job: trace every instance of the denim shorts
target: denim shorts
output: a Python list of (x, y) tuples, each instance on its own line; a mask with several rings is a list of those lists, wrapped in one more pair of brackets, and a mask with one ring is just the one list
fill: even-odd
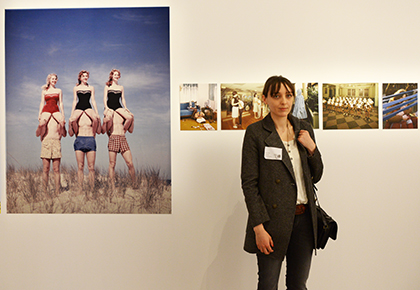
[(81, 151), (85, 153), (88, 152), (92, 151), (96, 151), (96, 141), (94, 137), (92, 136), (77, 136), (74, 143), (74, 150), (77, 151)]

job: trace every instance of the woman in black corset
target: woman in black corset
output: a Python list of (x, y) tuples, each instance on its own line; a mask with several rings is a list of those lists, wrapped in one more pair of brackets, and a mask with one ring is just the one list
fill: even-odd
[(106, 133), (109, 134), (112, 129), (113, 119), (114, 114), (116, 113), (121, 116), (124, 120), (124, 132), (128, 131), (132, 134), (134, 127), (134, 117), (132, 113), (127, 108), (125, 99), (124, 94), (124, 87), (117, 83), (121, 76), (120, 71), (116, 69), (112, 69), (109, 75), (109, 78), (104, 89), (104, 118), (102, 128), (102, 133)]
[(87, 81), (89, 78), (89, 71), (83, 70), (79, 72), (78, 78), (78, 82), (73, 90), (74, 96), (72, 107), (71, 115), (69, 121), (69, 134), (71, 137), (74, 133), (77, 137), (79, 128), (78, 125), (79, 120), (83, 113), (84, 113), (91, 119), (93, 131), (97, 133), (101, 133), (100, 119), (97, 108), (94, 89), (92, 86), (88, 85)]

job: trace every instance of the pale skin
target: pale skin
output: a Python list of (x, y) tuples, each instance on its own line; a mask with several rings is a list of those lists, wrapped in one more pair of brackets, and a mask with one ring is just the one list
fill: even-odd
[[(92, 127), (95, 133), (101, 133), (100, 122), (100, 118), (98, 112), (97, 105), (95, 99), (95, 92), (94, 87), (87, 84), (88, 79), (90, 74), (84, 72), (80, 77), (80, 84), (75, 86), (73, 90), (73, 101), (71, 115), (69, 121), (69, 135), (71, 136), (74, 134), (78, 135), (78, 131), (79, 129), (78, 124), (78, 120), (84, 112), (92, 121)], [(75, 109), (78, 101), (77, 92), (80, 90), (88, 90), (91, 92), (91, 96), (90, 100), (93, 108), (89, 108), (85, 110)]]
[[(127, 165), (128, 169), (132, 182), (134, 188), (137, 187), (135, 175), (135, 170), (132, 157), (131, 150), (129, 150), (122, 153), (122, 156), (125, 161)], [(111, 135), (117, 135), (124, 136), (126, 131), (123, 124), (124, 120), (119, 114), (115, 114), (113, 120), (112, 132)], [(109, 178), (111, 182), (111, 186), (114, 187), (115, 169), (117, 156), (118, 152), (109, 151)]]
[[(55, 187), (55, 192), (57, 196), (60, 192), (61, 188), (60, 169), (61, 158), (57, 158), (53, 159), (42, 158), (43, 167), (43, 171), (42, 176), (44, 190), (47, 191), (48, 187), (49, 174), (50, 170), (50, 164), (52, 163), (53, 167)], [(61, 135), (59, 131), (60, 126), (55, 120), (51, 120), (46, 126), (46, 131), (44, 139), (52, 139), (59, 140), (61, 139)]]
[[(78, 175), (79, 191), (80, 193), (83, 187), (84, 173), (84, 165), (85, 157), (87, 162), (89, 173), (89, 184), (91, 191), (94, 187), (95, 175), (95, 167), (96, 151), (84, 152), (76, 149), (75, 153), (78, 166)], [(95, 136), (95, 131), (93, 130), (92, 123), (91, 119), (86, 114), (82, 114), (78, 120), (79, 134), (78, 136)]]
[[(60, 88), (56, 88), (57, 78), (54, 74), (49, 81), (49, 87), (41, 92), (41, 100), (39, 109), (39, 113), (38, 117), (39, 123), (38, 127), (36, 131), (36, 137), (40, 136), (42, 141), (45, 137), (47, 129), (47, 125), (52, 117), (59, 123), (58, 131), (64, 138), (66, 135), (65, 126), (65, 122), (64, 109), (62, 99), (62, 92)], [(59, 100), (57, 104), (61, 112), (55, 112), (52, 114), (48, 112), (42, 112), (45, 104), (45, 96), (51, 94), (59, 94)]]
[[(118, 71), (115, 71), (112, 76), (112, 84), (109, 86), (105, 86), (104, 91), (104, 118), (102, 128), (102, 133), (109, 132), (112, 128), (113, 123), (112, 120), (116, 113), (123, 117), (123, 122), (124, 130), (132, 133), (134, 128), (134, 120), (133, 115), (127, 108), (123, 86), (119, 85), (118, 82), (120, 78), (120, 75)], [(119, 108), (115, 111), (108, 107), (107, 103), (108, 97), (108, 90), (117, 90), (121, 91), (121, 103), (124, 108)]]
[[(287, 117), (291, 110), (295, 99), (290, 88), (287, 88), (282, 84), (279, 91), (275, 94), (266, 96), (262, 96), (264, 102), (270, 109), (270, 113), (275, 125), (277, 131), (280, 137), (284, 141), (291, 141), (294, 137), (294, 131), (292, 125)], [(263, 253), (267, 255), (273, 252), (274, 243), (271, 236), (269, 234), (265, 229), (263, 224), (260, 224), (254, 227), (254, 230), (256, 238), (256, 243), (259, 250)], [(308, 131), (304, 130), (300, 130), (297, 140), (305, 147), (310, 155), (314, 154), (316, 146)]]

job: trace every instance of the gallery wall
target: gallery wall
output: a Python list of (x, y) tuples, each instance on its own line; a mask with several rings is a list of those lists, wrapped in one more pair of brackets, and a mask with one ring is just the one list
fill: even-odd
[[(297, 83), (398, 82), (418, 83), (420, 62), (418, 33), (420, 4), (416, 1), (303, 1), (220, 1), (164, 0), (154, 1), (138, 1), (120, 0), (117, 5), (129, 7), (148, 6), (170, 6), (171, 66), (172, 215), (23, 215), (6, 213), (5, 176), (5, 89), (0, 92), (1, 197), (2, 211), (0, 218), (0, 289), (218, 289), (256, 289), (256, 258), (244, 252), (242, 246), (247, 215), (240, 186), (240, 162), (243, 131), (220, 130), (209, 132), (179, 131), (179, 85), (183, 83), (261, 83), (273, 74), (282, 74)], [(314, 259), (308, 288), (328, 290), (415, 289), (419, 286), (420, 254), (418, 225), (420, 221), (418, 190), (420, 186), (419, 165), (420, 132), (416, 130), (320, 130), (315, 131), (325, 166), (324, 176), (318, 186), (321, 204), (339, 223), (338, 239), (329, 243)], [(46, 1), (1, 0), (1, 9), (25, 8), (115, 7), (115, 1), (63, 1), (59, 4)], [(4, 54), (0, 74), (4, 89)], [(4, 10), (1, 33), (4, 40)], [(52, 22), (51, 29), (61, 29)]]

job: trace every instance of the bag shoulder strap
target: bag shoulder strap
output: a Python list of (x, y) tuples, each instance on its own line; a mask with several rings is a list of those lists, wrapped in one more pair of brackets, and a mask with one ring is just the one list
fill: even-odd
[(317, 188), (315, 184), (313, 184), (314, 191), (315, 203), (317, 206), (320, 206), (320, 203), (316, 192), (317, 192), (318, 189)]

